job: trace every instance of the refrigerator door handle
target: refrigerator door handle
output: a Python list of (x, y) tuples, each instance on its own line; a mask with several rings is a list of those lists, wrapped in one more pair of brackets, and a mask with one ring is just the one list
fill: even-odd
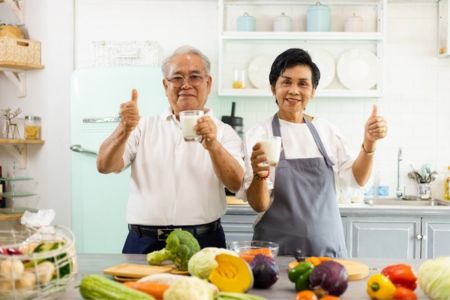
[(120, 115), (116, 117), (109, 117), (91, 118), (85, 118), (81, 121), (84, 123), (117, 123), (121, 121)]
[(84, 149), (81, 145), (77, 144), (75, 144), (70, 146), (70, 150), (71, 150), (78, 153), (84, 153), (97, 156), (98, 155), (97, 152), (90, 150)]

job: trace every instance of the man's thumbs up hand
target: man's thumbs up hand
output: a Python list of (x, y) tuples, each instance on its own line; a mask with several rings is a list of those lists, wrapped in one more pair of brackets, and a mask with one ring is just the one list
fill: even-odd
[(120, 109), (121, 123), (126, 133), (129, 133), (138, 125), (140, 117), (139, 114), (137, 102), (138, 98), (138, 93), (136, 89), (133, 89), (131, 95), (131, 100), (120, 105)]

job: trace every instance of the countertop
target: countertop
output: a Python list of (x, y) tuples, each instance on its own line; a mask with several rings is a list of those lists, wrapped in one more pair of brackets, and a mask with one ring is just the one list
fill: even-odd
[[(65, 292), (56, 299), (82, 299), (77, 287), (84, 275), (91, 274), (102, 274), (103, 269), (123, 262), (146, 264), (145, 255), (100, 254), (82, 254), (77, 256), (78, 273), (75, 281), (70, 284)], [(291, 257), (278, 257), (277, 259), (280, 269), (280, 277), (277, 283), (269, 289), (263, 290), (251, 289), (249, 293), (266, 297), (268, 299), (284, 299), (293, 300), (295, 297), (295, 291), (294, 284), (290, 282), (287, 277), (287, 264), (294, 259)], [(384, 267), (390, 264), (399, 263), (407, 263), (413, 266), (417, 273), (422, 260), (405, 260), (383, 259), (354, 259), (357, 261), (365, 263), (369, 266), (370, 274), (378, 273)], [(369, 298), (366, 293), (366, 286), (367, 278), (357, 281), (351, 281), (346, 291), (341, 297), (342, 300), (353, 299), (363, 300)], [(419, 299), (428, 299), (418, 286), (416, 293)]]

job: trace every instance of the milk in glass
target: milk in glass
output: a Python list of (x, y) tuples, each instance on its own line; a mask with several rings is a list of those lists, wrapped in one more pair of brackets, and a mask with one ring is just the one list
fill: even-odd
[(266, 155), (268, 162), (270, 166), (276, 166), (279, 160), (281, 149), (281, 137), (275, 136), (266, 136), (262, 138), (259, 142), (262, 146)]
[(197, 120), (204, 114), (202, 110), (187, 110), (189, 111), (184, 111), (180, 112), (180, 124), (182, 131), (183, 136), (185, 141), (200, 141), (202, 136), (198, 136), (195, 131), (194, 128), (197, 124)]

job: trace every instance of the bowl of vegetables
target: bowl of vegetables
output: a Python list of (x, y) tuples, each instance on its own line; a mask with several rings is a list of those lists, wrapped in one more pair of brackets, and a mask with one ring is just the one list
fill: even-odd
[(75, 278), (76, 270), (76, 253), (73, 233), (69, 229), (62, 226), (51, 226), (35, 230), (23, 226), (19, 228), (13, 228), (6, 230), (0, 230), (0, 300), (7, 299), (29, 299), (33, 298), (46, 299), (57, 299), (59, 294), (64, 291), (69, 282)]
[(274, 259), (278, 254), (279, 248), (279, 244), (269, 241), (255, 240), (250, 241), (232, 241), (229, 245), (228, 249), (235, 251), (240, 257), (244, 259), (249, 263), (251, 263), (256, 255), (261, 254), (270, 257)]

